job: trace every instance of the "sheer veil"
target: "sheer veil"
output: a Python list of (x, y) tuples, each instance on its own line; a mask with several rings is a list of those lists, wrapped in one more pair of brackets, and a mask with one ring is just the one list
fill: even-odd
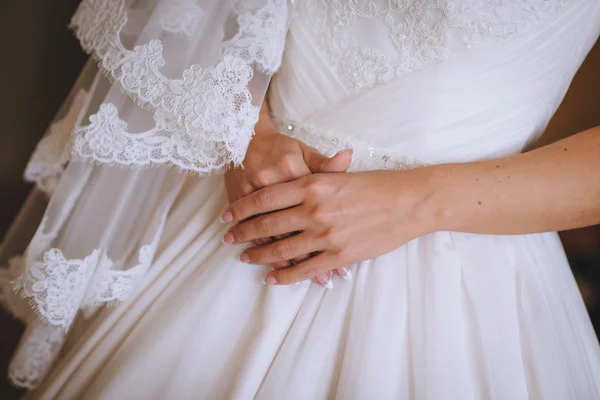
[(166, 218), (188, 174), (212, 174), (242, 163), (271, 76), (280, 64), (293, 1), (282, 0), (83, 0), (72, 20), (72, 28), (84, 50), (92, 56), (46, 134), (37, 147), (25, 172), (25, 178), (37, 184), (0, 247), (0, 264), (7, 267), (0, 270), (0, 302), (26, 324), (26, 330), (9, 369), (10, 378), (15, 385), (32, 388), (41, 380), (57, 355), (75, 318), (90, 316), (102, 305), (114, 305), (128, 298), (141, 278), (151, 266)]

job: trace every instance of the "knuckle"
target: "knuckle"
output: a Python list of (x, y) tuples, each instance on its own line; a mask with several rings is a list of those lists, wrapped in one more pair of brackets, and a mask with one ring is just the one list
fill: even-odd
[(271, 197), (269, 193), (265, 191), (261, 191), (256, 193), (256, 194), (253, 198), (254, 204), (258, 207), (265, 207), (270, 205), (271, 203)]
[(309, 219), (320, 225), (327, 224), (328, 222), (327, 213), (323, 205), (317, 204), (309, 209), (308, 212)]
[(328, 244), (329, 248), (331, 248), (336, 249), (341, 247), (343, 243), (342, 239), (335, 229), (329, 227), (325, 229), (321, 235), (321, 239), (322, 239)]
[(300, 273), (302, 277), (306, 279), (311, 278), (317, 275), (319, 273), (318, 272), (315, 267), (305, 267), (300, 269)]
[(264, 171), (260, 171), (253, 174), (250, 179), (250, 183), (255, 187), (262, 188), (270, 185), (269, 175), (266, 171), (262, 170)]
[(230, 207), (230, 209), (235, 219), (240, 220), (245, 219), (244, 211), (244, 207), (243, 206), (240, 202), (236, 201), (237, 202), (232, 203)]
[(277, 259), (284, 260), (288, 260), (291, 253), (291, 249), (289, 245), (284, 242), (280, 242), (282, 243), (276, 243), (273, 247), (273, 254)]
[(305, 184), (305, 189), (310, 197), (315, 198), (321, 197), (327, 193), (327, 187), (325, 181), (318, 175), (313, 175), (308, 179), (306, 179)]
[(252, 185), (248, 184), (244, 184), (241, 189), (241, 191), (242, 197), (251, 194), (255, 189)]
[(272, 231), (273, 227), (273, 223), (271, 219), (269, 218), (260, 218), (256, 223), (256, 232), (262, 235), (267, 235)]
[(296, 177), (299, 172), (299, 165), (298, 161), (297, 156), (291, 153), (288, 153), (283, 155), (280, 161), (280, 167), (283, 172), (287, 175), (292, 177)]

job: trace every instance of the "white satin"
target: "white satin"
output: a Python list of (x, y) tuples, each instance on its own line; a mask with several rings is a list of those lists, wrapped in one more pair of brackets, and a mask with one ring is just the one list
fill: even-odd
[[(228, 228), (217, 220), (227, 203), (221, 177), (192, 178), (168, 219), (156, 262), (136, 295), (115, 310), (103, 310), (90, 322), (82, 322), (73, 330), (58, 364), (40, 388), (28, 395), (36, 399), (207, 399), (218, 398), (249, 399), (396, 398), (437, 399), (600, 399), (600, 349), (556, 233), (514, 236), (500, 236), (439, 232), (412, 241), (389, 254), (352, 266), (354, 281), (347, 283), (335, 277), (332, 291), (306, 282), (297, 286), (267, 287), (260, 283), (269, 267), (245, 265), (236, 259), (243, 247), (222, 244), (220, 240)], [(270, 89), (271, 106), (278, 119), (299, 121), (430, 163), (469, 161), (518, 153), (539, 136), (560, 102), (576, 70), (600, 33), (600, 7), (597, 1), (580, 1), (530, 30), (505, 42), (423, 68), (366, 92), (351, 96), (325, 61), (315, 53), (313, 34), (304, 30), (301, 17), (293, 22), (282, 65)]]

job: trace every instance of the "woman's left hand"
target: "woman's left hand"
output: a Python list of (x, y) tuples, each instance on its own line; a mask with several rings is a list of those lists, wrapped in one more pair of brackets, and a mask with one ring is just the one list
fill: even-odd
[(266, 284), (289, 284), (323, 275), (334, 269), (344, 267), (385, 254), (399, 247), (408, 241), (433, 231), (431, 222), (434, 218), (425, 212), (429, 194), (426, 175), (414, 171), (380, 171), (349, 173), (315, 174), (300, 178), (295, 181), (269, 186), (233, 202), (224, 215), (224, 220), (233, 217), (233, 222), (240, 222), (228, 231), (233, 234), (236, 244), (293, 232), (301, 233), (270, 244), (248, 248), (240, 257), (241, 261), (253, 264), (271, 264), (283, 262), (304, 254), (319, 253), (295, 266), (273, 270), (265, 278)]

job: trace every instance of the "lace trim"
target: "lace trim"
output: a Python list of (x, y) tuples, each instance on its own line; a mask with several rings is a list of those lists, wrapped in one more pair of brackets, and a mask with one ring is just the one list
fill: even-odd
[(272, 117), (278, 129), (281, 133), (302, 141), (324, 154), (331, 156), (340, 150), (348, 148), (353, 150), (353, 159), (350, 170), (355, 171), (380, 170), (401, 170), (412, 169), (427, 166), (427, 163), (380, 148), (374, 147), (364, 142), (357, 140), (350, 140), (338, 135), (331, 131), (319, 128), (313, 125), (299, 122)]
[(63, 172), (69, 160), (70, 155), (71, 141), (71, 134), (84, 108), (87, 98), (87, 93), (81, 89), (73, 99), (73, 103), (67, 114), (64, 118), (53, 123), (48, 130), (48, 132), (39, 142), (27, 165), (24, 175), (24, 181), (35, 183), (38, 188), (49, 195), (53, 193)]
[[(205, 161), (205, 167), (200, 170), (221, 168), (230, 162), (241, 165), (260, 110), (252, 104), (252, 98), (247, 86), (252, 77), (252, 70), (243, 60), (227, 55), (219, 64), (204, 69), (196, 63), (184, 71), (182, 79), (169, 79), (158, 70), (166, 63), (162, 55), (162, 43), (158, 40), (152, 40), (146, 44), (137, 46), (131, 51), (125, 48), (120, 39), (120, 32), (127, 20), (122, 1), (83, 0), (72, 20), (72, 25), (84, 50), (93, 54), (100, 60), (102, 68), (135, 100), (142, 104), (149, 104), (156, 110), (155, 117), (166, 131), (177, 135), (177, 142), (188, 150), (194, 150), (200, 147), (211, 146), (224, 154), (205, 160), (200, 156), (183, 151), (171, 157), (176, 158), (184, 157), (181, 163), (192, 165)], [(132, 153), (123, 153), (121, 159), (129, 154), (136, 155), (135, 149)], [(216, 166), (212, 163), (214, 158), (220, 159)], [(199, 141), (207, 141), (208, 145), (200, 145)]]
[(136, 265), (125, 270), (115, 270), (113, 261), (104, 256), (92, 280), (93, 285), (82, 302), (81, 307), (85, 316), (92, 315), (101, 305), (115, 305), (129, 298), (132, 294), (141, 280), (152, 264), (166, 222), (167, 212), (164, 212), (161, 218), (160, 224), (151, 242), (141, 247), (138, 252), (138, 259)]
[[(46, 218), (43, 219), (25, 255), (11, 259), (8, 268), (0, 268), (0, 304), (18, 318), (26, 323), (28, 327), (9, 368), (9, 377), (16, 386), (32, 389), (43, 377), (51, 366), (63, 343), (69, 328), (78, 311), (82, 309), (84, 317), (88, 317), (103, 305), (115, 305), (130, 297), (151, 265), (166, 222), (168, 210), (167, 208), (160, 217), (159, 225), (150, 242), (139, 249), (137, 264), (125, 270), (114, 270), (115, 263), (97, 249), (83, 260), (67, 259), (58, 248), (48, 248), (56, 236), (54, 232), (44, 233)], [(31, 302), (37, 314), (32, 312)]]
[[(302, 26), (307, 26), (313, 33), (318, 45), (319, 51), (337, 71), (351, 92), (359, 93), (431, 64), (443, 61), (455, 54), (477, 51), (487, 41), (503, 40), (511, 37), (556, 13), (575, 0), (392, 0), (388, 1), (368, 0), (306, 0), (300, 3), (298, 14), (302, 21)], [(361, 37), (356, 33), (364, 31), (365, 26), (374, 32), (384, 26), (389, 34), (379, 36), (390, 43), (368, 42), (369, 36)], [(390, 47), (397, 52), (389, 51)]]
[(237, 20), (239, 27), (238, 33), (231, 39), (224, 43), (224, 53), (241, 59), (249, 65), (256, 64), (264, 74), (271, 75), (279, 68), (282, 58), (288, 22), (282, 15), (287, 15), (287, 0), (267, 0), (267, 5), (255, 12), (247, 12), (240, 15)]
[(72, 322), (76, 315), (86, 291), (89, 280), (93, 273), (95, 268), (98, 263), (99, 251), (95, 250), (91, 255), (82, 260), (76, 259), (66, 259), (59, 249), (54, 248), (45, 252), (41, 260), (31, 263), (25, 269), (24, 274), (13, 282), (14, 291), (20, 291), (24, 297), (32, 298), (35, 309), (41, 316), (45, 322), (51, 325), (67, 328)]
[[(100, 105), (98, 112), (90, 117), (90, 124), (75, 129), (72, 156), (73, 160), (90, 160), (101, 163), (114, 164), (128, 166), (144, 166), (157, 164), (170, 163), (184, 169), (202, 173), (208, 173), (216, 169), (224, 169), (229, 161), (220, 150), (219, 144), (197, 139), (193, 139), (169, 130), (167, 121), (159, 115), (155, 115), (156, 128), (140, 133), (134, 133), (128, 132), (127, 123), (119, 118), (117, 107), (110, 103)], [(244, 136), (239, 139), (244, 140)]]
[(66, 338), (66, 332), (60, 328), (46, 325), (40, 322), (36, 322), (28, 326), (22, 338), (18, 349), (10, 364), (8, 373), (10, 381), (16, 386), (29, 389), (33, 389), (43, 378), (49, 369), (60, 350)]

